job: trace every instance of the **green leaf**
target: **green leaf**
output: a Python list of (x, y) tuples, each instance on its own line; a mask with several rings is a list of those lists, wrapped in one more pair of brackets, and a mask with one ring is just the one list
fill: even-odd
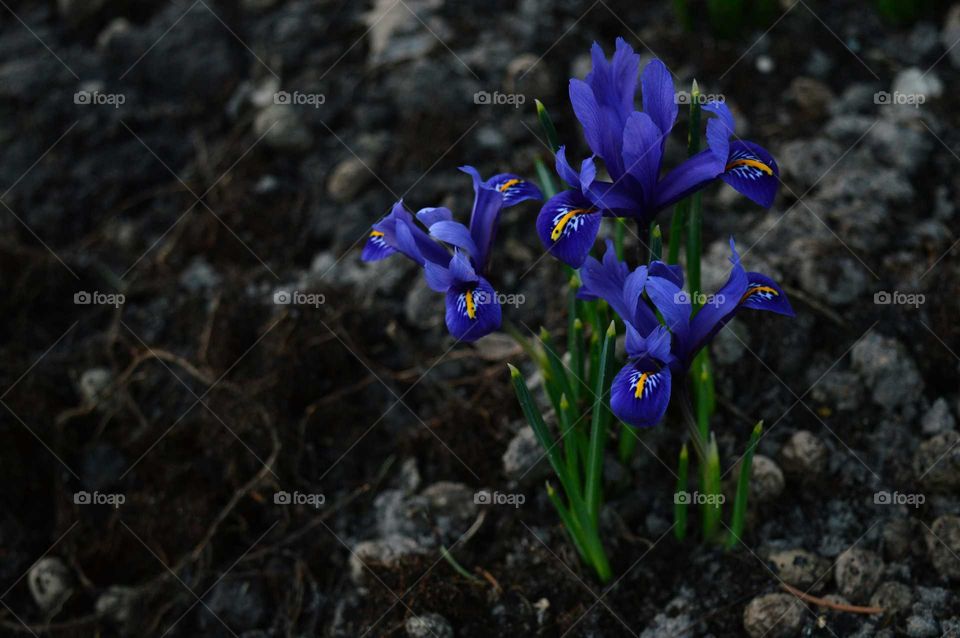
[(549, 145), (554, 154), (559, 150), (560, 146), (556, 129), (552, 120), (546, 108), (538, 98), (535, 101), (538, 119), (546, 137)]
[[(681, 541), (685, 539), (687, 530), (688, 504), (686, 501), (681, 502), (675, 498), (674, 511), (674, 516), (675, 522), (674, 533), (676, 538)], [(680, 452), (678, 464), (678, 474), (676, 490), (676, 494), (686, 492), (688, 485), (688, 476), (689, 460), (688, 449), (684, 442)]]
[(733, 547), (741, 540), (745, 524), (752, 467), (752, 461), (757, 444), (761, 436), (763, 428), (763, 421), (761, 420), (756, 425), (753, 430), (745, 453), (741, 461), (740, 473), (737, 484), (730, 531), (727, 541), (727, 547)]
[(586, 479), (585, 496), (588, 511), (595, 527), (598, 523), (601, 499), (603, 472), (603, 458), (610, 415), (607, 396), (607, 388), (612, 377), (616, 335), (615, 324), (611, 322), (605, 334), (599, 360), (592, 414), (591, 429)]

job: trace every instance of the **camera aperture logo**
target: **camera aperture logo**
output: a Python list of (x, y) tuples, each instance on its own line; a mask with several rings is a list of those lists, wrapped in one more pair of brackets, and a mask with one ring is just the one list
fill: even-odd
[(478, 105), (496, 105), (500, 106), (507, 105), (519, 108), (525, 103), (527, 97), (523, 94), (503, 93), (496, 91), (492, 92), (484, 91), (479, 91), (474, 94), (474, 103)]
[(477, 305), (481, 305), (495, 302), (502, 306), (506, 306), (519, 307), (525, 303), (525, 295), (521, 294), (509, 294), (496, 292), (492, 294), (483, 290), (476, 290), (473, 294), (474, 301)]
[(898, 91), (889, 92), (885, 91), (879, 91), (873, 95), (875, 105), (903, 105), (912, 106), (918, 108), (926, 102), (926, 98), (925, 94), (919, 93), (906, 93)]
[(125, 296), (121, 293), (105, 293), (97, 291), (77, 291), (74, 295), (74, 305), (109, 305), (118, 308), (125, 303)]
[(279, 91), (273, 95), (274, 104), (285, 105), (311, 106), (314, 108), (318, 108), (325, 103), (326, 99), (324, 94), (320, 93), (302, 93), (299, 91), (290, 92), (284, 91)]
[(325, 303), (325, 295), (321, 293), (311, 293), (294, 290), (278, 290), (274, 292), (273, 299), (274, 303), (278, 305), (312, 306), (318, 308)]
[(306, 505), (317, 508), (325, 504), (325, 495), (318, 493), (302, 493), (298, 491), (290, 492), (280, 490), (275, 493), (273, 498), (274, 504), (281, 505)]
[(695, 102), (701, 105), (712, 103), (725, 103), (725, 96), (722, 94), (710, 94), (698, 93), (695, 95), (687, 91), (680, 91), (675, 94), (675, 104), (680, 105), (689, 105)]
[(124, 504), (126, 499), (124, 494), (114, 493), (103, 493), (96, 491), (91, 493), (86, 491), (79, 491), (74, 494), (73, 500), (75, 505), (108, 505), (117, 509)]
[(725, 300), (725, 295), (718, 293), (708, 293), (698, 292), (693, 295), (686, 291), (682, 290), (674, 294), (674, 302), (678, 304), (683, 304), (696, 302), (700, 306), (714, 305), (718, 307), (723, 304)]
[(719, 508), (726, 502), (726, 497), (723, 493), (715, 494), (702, 494), (696, 491), (692, 492), (682, 491), (674, 493), (674, 504), (681, 505), (707, 505)]
[(502, 493), (498, 491), (491, 492), (487, 490), (480, 490), (474, 494), (474, 503), (480, 505), (506, 505), (514, 507), (516, 509), (525, 503), (526, 498), (524, 494), (518, 493)]
[(874, 494), (874, 504), (879, 505), (903, 505), (918, 508), (926, 502), (925, 494), (920, 493), (914, 494), (884, 491), (879, 491)]
[(125, 103), (126, 99), (125, 95), (121, 93), (107, 93), (95, 90), (94, 91), (80, 90), (74, 93), (73, 102), (77, 105), (111, 106), (118, 108)]
[(925, 295), (921, 293), (906, 293), (899, 291), (887, 292), (889, 291), (879, 291), (874, 294), (874, 303), (877, 305), (894, 305), (911, 306), (917, 308), (925, 303)]

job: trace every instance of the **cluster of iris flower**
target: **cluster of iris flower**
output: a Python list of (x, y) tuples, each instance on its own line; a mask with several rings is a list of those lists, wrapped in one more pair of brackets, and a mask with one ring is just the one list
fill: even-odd
[(472, 177), (475, 196), (468, 226), (453, 220), (453, 213), (446, 207), (430, 207), (419, 210), (414, 217), (405, 207), (402, 200), (395, 203), (390, 213), (372, 227), (362, 253), (363, 261), (377, 261), (399, 252), (420, 265), (430, 288), (446, 295), (446, 324), (450, 333), (460, 341), (471, 342), (500, 328), (502, 316), (498, 295), (486, 276), (502, 210), (526, 200), (542, 200), (542, 194), (536, 185), (511, 173), (498, 174), (485, 181), (472, 166), (464, 166), (459, 169)]
[[(639, 57), (621, 37), (610, 61), (596, 42), (591, 49), (593, 68), (584, 81), (572, 78), (569, 89), (572, 106), (593, 155), (581, 161), (579, 172), (569, 164), (564, 146), (556, 152), (556, 172), (570, 188), (551, 197), (542, 207), (535, 225), (545, 249), (580, 273), (580, 299), (604, 299), (625, 323), (628, 362), (612, 381), (610, 404), (614, 415), (635, 428), (655, 425), (662, 420), (670, 399), (671, 379), (689, 368), (697, 352), (742, 308), (794, 315), (783, 289), (767, 276), (744, 270), (731, 238), (732, 268), (728, 281), (702, 308), (696, 309), (683, 289), (683, 269), (657, 260), (632, 270), (617, 257), (609, 240), (602, 262), (590, 256), (604, 216), (629, 218), (645, 229), (659, 212), (719, 179), (763, 207), (772, 205), (779, 181), (779, 170), (772, 156), (759, 145), (734, 138), (735, 122), (726, 103), (711, 101), (701, 107), (712, 116), (706, 126), (707, 148), (665, 173), (662, 167), (666, 142), (678, 118), (678, 105), (671, 73), (660, 60), (652, 60), (639, 75)], [(472, 177), (476, 197), (468, 226), (454, 220), (450, 209), (439, 207), (421, 209), (414, 217), (400, 202), (371, 229), (362, 257), (373, 262), (398, 252), (422, 266), (429, 287), (446, 295), (446, 326), (456, 339), (471, 342), (501, 327), (501, 307), (486, 272), (502, 208), (543, 197), (536, 185), (512, 173), (501, 174), (484, 181), (474, 168), (467, 166), (460, 169)], [(638, 76), (642, 90), (642, 111), (634, 110)], [(597, 157), (610, 179), (598, 179)]]

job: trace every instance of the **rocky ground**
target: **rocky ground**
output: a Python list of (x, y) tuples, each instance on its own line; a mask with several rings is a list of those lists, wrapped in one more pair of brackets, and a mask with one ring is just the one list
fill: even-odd
[[(960, 78), (960, 7), (945, 6), (912, 24), (887, 25), (863, 3), (782, 2), (776, 22), (726, 42), (681, 30), (668, 3), (547, 1), (307, 0), (10, 2), (0, 10), (0, 196), (2, 308), (0, 447), (0, 630), (4, 635), (331, 636), (954, 636), (960, 635), (960, 435), (957, 431), (960, 273), (957, 260), (960, 118), (949, 99)], [(725, 276), (726, 236), (732, 228), (747, 266), (783, 281), (799, 314), (793, 321), (743, 317), (730, 324), (713, 345), (721, 407), (714, 421), (729, 479), (756, 418), (768, 424), (757, 455), (747, 542), (732, 551), (675, 540), (670, 532), (675, 461), (683, 430), (673, 420), (644, 434), (631, 468), (609, 459), (604, 526), (617, 580), (603, 589), (578, 562), (542, 489), (546, 469), (509, 388), (505, 362), (526, 359), (505, 336), (456, 347), (443, 328), (442, 302), (403, 260), (359, 264), (365, 229), (402, 196), (410, 208), (446, 203), (464, 218), (472, 192), (458, 165), (533, 175), (533, 158), (548, 156), (539, 138), (532, 99), (544, 100), (577, 158), (585, 152), (566, 98), (566, 80), (589, 70), (588, 44), (622, 35), (646, 56), (664, 58), (684, 86), (696, 76), (707, 93), (722, 93), (738, 117), (738, 135), (769, 147), (782, 166), (783, 187), (775, 207), (764, 212), (719, 186), (705, 195), (706, 289)], [(498, 244), (495, 285), (525, 301), (507, 312), (520, 329), (564, 328), (563, 270), (543, 255), (532, 228), (536, 205), (509, 210)], [(513, 496), (512, 504), (475, 504), (481, 488)], [(835, 605), (827, 608), (785, 592), (784, 583)], [(841, 612), (844, 605), (883, 607), (883, 614)], [(668, 151), (675, 160), (683, 155), (680, 134)]]

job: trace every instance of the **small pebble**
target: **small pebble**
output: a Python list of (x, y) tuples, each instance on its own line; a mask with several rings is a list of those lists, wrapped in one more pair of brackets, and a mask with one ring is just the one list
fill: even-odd
[(797, 477), (804, 481), (811, 481), (822, 475), (826, 470), (828, 458), (828, 450), (825, 444), (812, 433), (806, 430), (801, 430), (792, 435), (782, 448), (780, 454), (780, 460), (781, 466), (786, 473)]
[(802, 549), (788, 549), (771, 554), (769, 560), (774, 566), (781, 579), (785, 582), (806, 591), (812, 587), (819, 591), (829, 581), (831, 564), (826, 560), (815, 554)]
[(785, 484), (783, 473), (773, 460), (763, 455), (757, 454), (753, 457), (750, 487), (750, 498), (756, 503), (770, 502), (782, 494)]
[(946, 515), (935, 520), (926, 533), (926, 541), (928, 552), (931, 562), (938, 573), (946, 578), (960, 580), (960, 530), (960, 516)]
[(342, 203), (348, 202), (356, 197), (364, 188), (373, 176), (363, 161), (356, 157), (350, 156), (337, 164), (331, 172), (327, 185), (328, 194), (336, 201)]
[(772, 593), (755, 598), (746, 607), (743, 616), (744, 629), (753, 638), (791, 638), (797, 634), (803, 622), (805, 613), (802, 603), (798, 599), (791, 595), (783, 593)]
[(841, 553), (836, 562), (835, 569), (835, 578), (839, 592), (857, 604), (867, 600), (878, 584), (883, 573), (884, 564), (881, 558), (875, 553), (869, 550), (854, 547)]
[(918, 447), (913, 458), (913, 469), (915, 476), (924, 488), (934, 490), (950, 491), (960, 488), (960, 434), (954, 431), (948, 431), (923, 441)]
[(902, 583), (894, 581), (889, 581), (881, 584), (874, 593), (870, 599), (870, 605), (873, 606), (883, 608), (888, 616), (899, 614), (909, 609), (913, 600), (911, 589), (906, 585)]
[(922, 430), (924, 434), (929, 435), (939, 434), (947, 431), (955, 429), (956, 422), (949, 405), (947, 401), (944, 397), (940, 397), (935, 401), (931, 407), (925, 414), (922, 419)]
[(433, 612), (411, 616), (405, 621), (405, 628), (407, 635), (411, 638), (453, 638), (454, 634), (453, 629), (448, 621), (442, 616)]
[(66, 565), (61, 559), (54, 557), (43, 557), (28, 572), (28, 586), (34, 600), (41, 609), (46, 612), (56, 612), (72, 594), (72, 577)]

